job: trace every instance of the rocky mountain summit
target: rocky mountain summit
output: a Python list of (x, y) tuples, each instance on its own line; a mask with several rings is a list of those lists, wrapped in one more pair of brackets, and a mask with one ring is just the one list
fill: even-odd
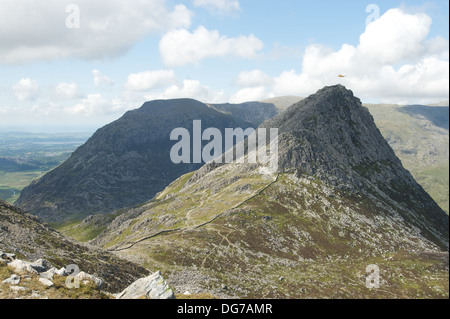
[[(23, 190), (20, 197), (15, 204), (47, 221), (52, 222), (85, 217), (89, 215), (109, 213), (117, 209), (133, 206), (149, 200), (158, 192), (162, 190), (171, 182), (182, 175), (199, 168), (204, 163), (193, 163), (173, 164), (170, 158), (170, 150), (175, 142), (170, 140), (171, 131), (175, 128), (186, 128), (192, 134), (193, 120), (201, 120), (203, 129), (210, 127), (219, 128), (223, 133), (225, 128), (250, 127), (255, 126), (241, 119), (258, 120), (251, 112), (244, 115), (235, 117), (229, 112), (223, 112), (191, 99), (177, 99), (175, 100), (158, 100), (145, 103), (141, 108), (128, 112), (119, 119), (98, 130), (85, 144), (78, 148), (66, 162), (34, 182)], [(261, 103), (253, 107), (253, 111), (266, 105)]]
[[(219, 164), (210, 162), (198, 170), (180, 177), (147, 203), (124, 212), (114, 219), (98, 237), (90, 242), (131, 261), (141, 263), (150, 261), (169, 274), (166, 280), (178, 290), (185, 289), (179, 279), (187, 274), (192, 278), (199, 278), (196, 285), (198, 289), (218, 295), (253, 298), (275, 297), (288, 298), (384, 298), (448, 297), (448, 217), (405, 169), (377, 128), (371, 115), (350, 90), (339, 85), (325, 88), (290, 107), (286, 111), (262, 124), (261, 128), (279, 128), (279, 169), (275, 173), (262, 164), (242, 163)], [(382, 289), (372, 289), (367, 284), (367, 267), (375, 265), (380, 272), (379, 284)]]
[(414, 179), (404, 167), (376, 126), (373, 118), (367, 108), (362, 107), (360, 100), (354, 97), (352, 92), (341, 85), (320, 89), (316, 94), (292, 106), (280, 115), (265, 122), (262, 127), (279, 127), (279, 166), (282, 172), (295, 172), (300, 176), (304, 173), (315, 176), (329, 185), (354, 192), (381, 191), (393, 200), (402, 203), (410, 209), (417, 212), (414, 216), (407, 214), (403, 216), (416, 226), (426, 229), (431, 236), (436, 233), (437, 240), (444, 247), (448, 247), (448, 219), (440, 208)]

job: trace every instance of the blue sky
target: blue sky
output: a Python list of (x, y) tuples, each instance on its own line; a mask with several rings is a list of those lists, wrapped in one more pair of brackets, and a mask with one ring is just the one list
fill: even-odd
[[(119, 117), (127, 110), (137, 108), (147, 100), (163, 98), (191, 97), (204, 102), (241, 102), (285, 95), (308, 96), (327, 84), (343, 83), (365, 102), (379, 103), (430, 103), (448, 99), (449, 23), (449, 1), (339, 1), (187, 0), (108, 1), (66, 0), (0, 0), (0, 130), (79, 130), (99, 127)], [(347, 78), (337, 78), (342, 73)]]

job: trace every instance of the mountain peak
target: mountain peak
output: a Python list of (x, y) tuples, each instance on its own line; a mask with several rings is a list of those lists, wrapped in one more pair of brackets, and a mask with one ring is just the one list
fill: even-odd
[[(358, 98), (354, 97), (353, 92), (340, 85), (322, 88), (316, 93), (293, 105), (281, 114), (263, 123), (262, 127), (275, 127), (279, 129), (280, 137), (280, 166), (285, 169), (305, 169), (312, 174), (319, 170), (331, 171), (340, 166), (347, 166), (352, 167), (378, 161), (387, 161), (400, 165), (399, 161), (377, 128), (371, 115)], [(346, 175), (341, 173), (337, 175)]]

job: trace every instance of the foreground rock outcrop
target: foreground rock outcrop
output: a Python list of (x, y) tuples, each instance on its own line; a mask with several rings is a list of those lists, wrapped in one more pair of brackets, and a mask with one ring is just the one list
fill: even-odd
[[(69, 265), (78, 265), (80, 271), (91, 274), (95, 274), (104, 280), (105, 290), (115, 293), (119, 292), (138, 279), (149, 275), (149, 271), (145, 268), (125, 260), (121, 259), (114, 255), (97, 248), (83, 245), (64, 236), (36, 217), (20, 209), (0, 200), (0, 251), (4, 251), (3, 258), (7, 259), (14, 255), (21, 260), (32, 260), (36, 261), (45, 259), (58, 270)], [(28, 271), (39, 270), (38, 266), (48, 268), (45, 263), (37, 265), (15, 261), (23, 269)]]
[[(0, 273), (1, 274), (11, 272), (10, 276), (4, 279), (0, 277), (0, 297), (5, 294), (8, 299), (7, 290), (17, 293), (9, 297), (20, 298), (42, 299), (67, 297), (68, 298), (84, 298), (88, 297), (101, 298), (132, 299), (174, 299), (175, 297), (173, 292), (164, 279), (159, 271), (145, 278), (141, 278), (128, 287), (121, 293), (114, 295), (103, 290), (104, 286), (104, 281), (97, 276), (80, 271), (69, 264), (68, 269), (63, 267), (59, 269), (55, 268), (51, 263), (44, 259), (39, 259), (33, 262), (17, 259), (15, 254), (0, 252), (0, 267), (8, 267)], [(87, 287), (93, 291), (86, 290)], [(47, 290), (53, 287), (52, 291)]]
[(175, 295), (166, 282), (162, 276), (160, 271), (159, 271), (145, 278), (140, 279), (135, 282), (128, 287), (122, 292), (115, 295), (117, 299), (138, 299), (142, 298), (151, 299), (175, 299)]

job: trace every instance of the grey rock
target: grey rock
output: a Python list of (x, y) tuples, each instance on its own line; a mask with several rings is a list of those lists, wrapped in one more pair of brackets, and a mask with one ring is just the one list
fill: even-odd
[(144, 297), (151, 299), (174, 299), (175, 297), (173, 292), (170, 288), (162, 276), (160, 271), (158, 271), (153, 274), (145, 278), (141, 278), (132, 284), (123, 291), (116, 295), (116, 299), (138, 299)]
[(86, 284), (90, 283), (88, 282), (93, 282), (97, 287), (99, 289), (103, 288), (104, 282), (101, 278), (99, 278), (93, 275), (88, 274), (82, 271), (81, 272), (77, 274), (74, 278), (80, 282)]
[(56, 271), (55, 274), (59, 276), (66, 276), (68, 275), (66, 270), (63, 266), (62, 268)]
[(43, 278), (50, 279), (48, 280), (53, 280), (55, 274), (56, 274), (58, 270), (55, 268), (53, 267), (51, 268), (45, 272), (40, 273), (40, 277)]
[(0, 259), (7, 261), (12, 261), (16, 259), (16, 255), (11, 253), (7, 253), (2, 251), (0, 251)]
[(8, 266), (12, 268), (15, 272), (20, 273), (30, 273), (37, 274), (38, 272), (33, 268), (29, 262), (24, 261), (17, 259), (9, 263)]
[(37, 260), (29, 265), (39, 273), (45, 272), (51, 268), (53, 266), (46, 260), (41, 258)]
[(20, 283), (21, 279), (21, 277), (15, 274), (14, 274), (9, 277), (9, 278), (2, 281), (2, 285), (3, 284), (18, 285)]
[(55, 285), (54, 284), (51, 280), (44, 278), (39, 278), (39, 282), (43, 285), (47, 287), (51, 287)]

